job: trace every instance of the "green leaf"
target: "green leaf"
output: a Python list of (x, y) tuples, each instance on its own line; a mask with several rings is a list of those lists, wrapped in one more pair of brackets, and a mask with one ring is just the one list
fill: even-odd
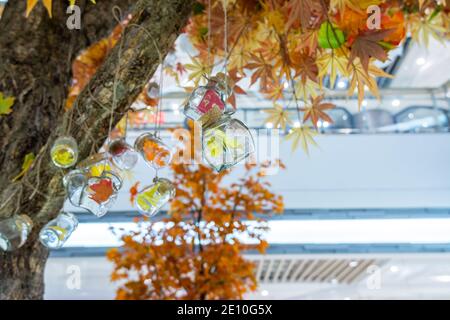
[(3, 93), (1, 91), (0, 93), (0, 115), (6, 115), (12, 112), (12, 109), (11, 109), (14, 103), (15, 99), (14, 97), (5, 97)]
[(30, 168), (32, 164), (35, 159), (35, 157), (34, 153), (29, 153), (25, 155), (24, 160), (22, 165), (22, 169), (20, 173), (15, 177), (14, 177), (12, 181), (14, 182), (22, 178)]
[(326, 21), (321, 25), (318, 36), (318, 43), (320, 47), (324, 48), (328, 48), (335, 49), (340, 47), (344, 44), (345, 40), (345, 36), (343, 31), (332, 25), (330, 22)]

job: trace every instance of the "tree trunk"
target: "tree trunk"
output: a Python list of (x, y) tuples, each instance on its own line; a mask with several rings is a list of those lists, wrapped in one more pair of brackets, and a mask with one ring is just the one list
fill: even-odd
[[(60, 135), (70, 133), (77, 141), (81, 160), (100, 148), (107, 137), (111, 113), (113, 111), (113, 125), (120, 119), (154, 73), (159, 63), (159, 56), (151, 37), (156, 42), (161, 53), (165, 56), (186, 23), (190, 13), (193, 0), (137, 0), (132, 13), (133, 19), (125, 30), (119, 43), (111, 52), (103, 65), (76, 101), (71, 111), (64, 113), (64, 105), (71, 78), (71, 63), (79, 52), (111, 31), (116, 23), (111, 10), (114, 5), (119, 5), (125, 15), (133, 0), (115, 0), (101, 1), (96, 5), (90, 5), (88, 0), (77, 1), (83, 8), (81, 30), (69, 31), (66, 25), (65, 1), (53, 0), (53, 19), (48, 17), (41, 4), (36, 7), (28, 19), (24, 18), (26, 0), (8, 1), (0, 21), (0, 91), (6, 95), (17, 97), (12, 113), (0, 118), (1, 133), (0, 138), (0, 220), (20, 212), (33, 218), (34, 229), (25, 246), (14, 253), (0, 253), (0, 299), (39, 299), (43, 297), (43, 272), (48, 253), (38, 242), (37, 235), (41, 226), (56, 216), (64, 203), (65, 193), (60, 180), (65, 173), (50, 164), (49, 150), (54, 140)], [(37, 155), (32, 167), (20, 182), (12, 183), (11, 179), (20, 172), (24, 156), (30, 151)]]

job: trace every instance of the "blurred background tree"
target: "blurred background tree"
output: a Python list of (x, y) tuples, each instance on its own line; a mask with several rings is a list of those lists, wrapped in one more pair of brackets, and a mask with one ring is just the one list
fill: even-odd
[[(263, 253), (268, 245), (263, 238), (267, 227), (264, 217), (269, 214), (279, 214), (283, 212), (283, 199), (272, 192), (269, 183), (265, 181), (267, 170), (272, 170), (276, 167), (284, 168), (283, 164), (278, 162), (258, 165), (246, 164), (244, 176), (234, 183), (227, 184), (226, 179), (232, 171), (227, 170), (217, 174), (210, 168), (203, 165), (171, 164), (176, 192), (175, 198), (171, 201), (168, 216), (157, 222), (139, 221), (139, 229), (123, 236), (123, 247), (109, 250), (107, 258), (114, 263), (114, 269), (111, 279), (120, 283), (116, 299), (241, 299), (245, 293), (257, 287), (253, 263), (244, 259), (242, 251), (252, 249)], [(131, 199), (133, 202), (137, 187), (131, 189)]]

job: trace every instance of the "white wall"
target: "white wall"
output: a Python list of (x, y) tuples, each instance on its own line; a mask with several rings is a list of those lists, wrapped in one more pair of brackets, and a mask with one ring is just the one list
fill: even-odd
[[(311, 147), (309, 158), (301, 149), (292, 153), (290, 143), (281, 139), (279, 154), (287, 169), (269, 177), (274, 191), (285, 196), (285, 208), (324, 208), (328, 209), (351, 208), (450, 208), (450, 134), (435, 134), (398, 134), (356, 135), (322, 135), (315, 138), (320, 148)], [(113, 210), (132, 210), (129, 201), (129, 189), (134, 180), (142, 180), (141, 186), (151, 182), (154, 172), (141, 159), (131, 178), (126, 180), (118, 200)], [(243, 175), (243, 165), (238, 165), (232, 174), (233, 180)], [(169, 170), (162, 170), (160, 176), (169, 176)], [(134, 141), (132, 135), (129, 142)]]

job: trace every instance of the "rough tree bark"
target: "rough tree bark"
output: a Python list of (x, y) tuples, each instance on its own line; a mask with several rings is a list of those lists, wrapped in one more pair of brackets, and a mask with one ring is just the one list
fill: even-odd
[[(64, 202), (65, 194), (61, 181), (64, 172), (52, 166), (49, 157), (49, 150), (54, 140), (60, 135), (68, 133), (76, 139), (79, 145), (79, 161), (100, 148), (107, 137), (111, 113), (113, 109), (113, 124), (117, 123), (154, 73), (159, 64), (159, 55), (154, 45), (155, 41), (164, 57), (170, 49), (187, 21), (191, 11), (193, 0), (115, 0), (101, 1), (96, 5), (87, 5), (87, 0), (79, 1), (83, 8), (81, 30), (69, 31), (66, 26), (66, 1), (53, 0), (53, 19), (48, 18), (42, 6), (36, 8), (28, 19), (24, 18), (26, 0), (8, 1), (0, 22), (0, 91), (17, 98), (12, 113), (0, 119), (0, 220), (17, 213), (25, 213), (33, 219), (34, 229), (25, 246), (13, 253), (0, 253), (0, 299), (42, 299), (44, 291), (43, 274), (48, 252), (36, 239), (41, 226), (57, 215)], [(72, 111), (64, 112), (64, 105), (71, 78), (71, 62), (80, 51), (107, 34), (116, 25), (111, 9), (117, 4), (125, 14), (133, 3), (132, 20), (125, 30), (119, 43), (111, 52), (104, 63), (85, 89), (76, 100)], [(33, 151), (37, 156), (31, 169), (19, 183), (11, 183), (11, 179), (20, 172), (24, 155)]]

